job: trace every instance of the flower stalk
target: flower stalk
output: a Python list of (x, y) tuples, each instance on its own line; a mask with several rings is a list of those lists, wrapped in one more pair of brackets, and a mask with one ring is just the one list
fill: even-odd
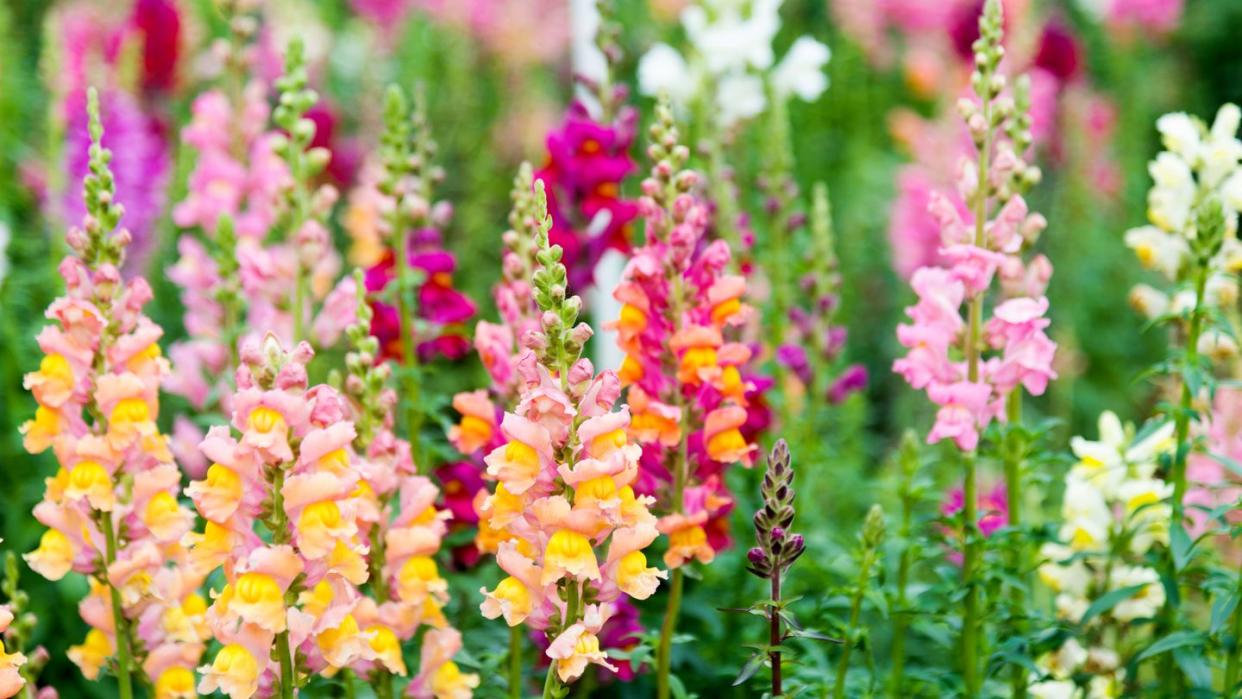
[(865, 520), (862, 533), (862, 549), (855, 588), (851, 597), (850, 615), (845, 635), (843, 648), (838, 661), (834, 691), (834, 699), (843, 699), (846, 695), (846, 683), (850, 659), (857, 635), (860, 633), (859, 626), (863, 599), (885, 530), (884, 514), (879, 505), (873, 505)]
[(892, 662), (889, 685), (889, 695), (894, 699), (904, 698), (904, 669), (906, 657), (905, 638), (908, 625), (908, 589), (910, 572), (915, 552), (911, 543), (913, 512), (917, 497), (914, 481), (919, 465), (919, 453), (917, 439), (913, 432), (907, 432), (903, 438), (898, 460), (901, 471), (899, 478), (899, 497), (901, 508), (899, 536), (903, 544), (899, 557), (895, 586), (896, 591), (893, 615), (892, 639)]
[(782, 600), (782, 575), (806, 551), (803, 537), (790, 531), (795, 515), (795, 495), (790, 454), (786, 441), (780, 438), (770, 453), (761, 489), (763, 506), (753, 517), (757, 545), (748, 552), (748, 571), (769, 581), (770, 599), (764, 602), (769, 631), (767, 657), (771, 672), (771, 697), (783, 696), (782, 644), (786, 637), (782, 627), (784, 604)]

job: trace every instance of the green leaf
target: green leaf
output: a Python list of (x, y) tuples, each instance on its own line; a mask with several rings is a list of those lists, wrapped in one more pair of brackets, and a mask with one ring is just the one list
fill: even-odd
[(841, 639), (833, 638), (812, 629), (795, 629), (786, 634), (787, 637), (798, 638), (803, 638), (839, 644), (843, 642)]
[(1149, 658), (1180, 648), (1191, 646), (1201, 646), (1204, 642), (1204, 637), (1199, 632), (1186, 630), (1173, 632), (1155, 641), (1135, 657), (1131, 662), (1136, 665)]
[(1211, 611), (1209, 633), (1214, 635), (1220, 631), (1231, 615), (1239, 602), (1238, 596), (1232, 593), (1225, 596), (1219, 596), (1214, 599)]
[(1231, 471), (1236, 475), (1242, 476), (1242, 463), (1226, 455), (1216, 452), (1209, 451), (1207, 456), (1217, 461)]
[(1186, 564), (1192, 556), (1194, 546), (1185, 530), (1184, 526), (1179, 525), (1171, 528), (1170, 535), (1170, 545), (1174, 563), (1175, 570), (1179, 571), (1183, 570)]
[(694, 695), (689, 694), (686, 689), (680, 678), (675, 675), (669, 675), (669, 683), (671, 692), (676, 699), (693, 699)]
[(1189, 680), (1193, 688), (1210, 688), (1212, 681), (1212, 669), (1202, 654), (1196, 650), (1181, 648), (1173, 651), (1174, 658), (1181, 669)]
[(744, 683), (756, 674), (763, 665), (766, 657), (760, 653), (755, 653), (750, 658), (743, 666), (732, 684), (734, 686), (738, 686)]
[(1119, 603), (1132, 597), (1145, 588), (1146, 584), (1141, 584), (1115, 589), (1094, 600), (1084, 613), (1078, 624), (1085, 626), (1097, 616), (1108, 612)]

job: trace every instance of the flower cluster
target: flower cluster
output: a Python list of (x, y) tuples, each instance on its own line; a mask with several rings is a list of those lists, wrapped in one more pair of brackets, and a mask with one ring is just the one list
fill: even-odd
[[(1156, 121), (1165, 148), (1148, 166), (1154, 184), (1147, 195), (1149, 224), (1126, 231), (1125, 241), (1145, 268), (1158, 271), (1170, 282), (1186, 282), (1192, 278), (1199, 203), (1209, 197), (1219, 200), (1225, 212), (1225, 239), (1219, 251), (1209, 261), (1209, 275), (1206, 282), (1206, 299), (1209, 306), (1231, 310), (1240, 295), (1235, 274), (1242, 269), (1242, 245), (1237, 238), (1237, 213), (1242, 210), (1242, 141), (1237, 136), (1242, 111), (1234, 104), (1225, 104), (1219, 111), (1210, 128), (1195, 117), (1182, 113), (1166, 114)], [(1131, 291), (1131, 304), (1146, 316), (1153, 317), (1183, 312), (1194, 305), (1195, 291), (1189, 288), (1171, 295), (1147, 284), (1140, 284)], [(1237, 355), (1237, 345), (1233, 338), (1216, 330), (1209, 330), (1200, 336), (1198, 352), (1227, 358)]]
[(181, 539), (193, 525), (193, 515), (179, 503), (180, 471), (172, 458), (167, 437), (157, 428), (159, 383), (170, 371), (157, 343), (163, 331), (143, 314), (143, 307), (152, 297), (151, 287), (140, 276), (123, 282), (119, 269), (132, 236), (118, 224), (124, 210), (115, 200), (114, 180), (108, 166), (111, 154), (101, 146), (102, 131), (95, 92), (88, 95), (91, 142), (90, 173), (83, 182), (87, 212), (82, 228), (71, 228), (66, 237), (71, 251), (58, 267), (68, 293), (51, 304), (46, 317), (56, 322), (39, 333), (38, 344), (45, 354), (38, 370), (26, 375), (24, 383), (39, 404), (35, 417), (22, 426), (25, 448), (35, 454), (51, 448), (60, 465), (33, 514), (47, 528), (37, 549), (25, 556), (30, 568), (53, 581), (73, 571), (91, 576), (91, 592), (79, 608), (91, 628), (83, 644), (71, 648), (70, 657), (88, 678), (94, 678), (113, 656), (122, 687), (128, 689), (132, 661), (169, 697), (192, 696), (192, 669), (203, 649), (203, 600), (197, 594), (202, 578), (188, 567)]
[(547, 186), (549, 211), (553, 221), (550, 240), (563, 248), (572, 290), (583, 291), (593, 284), (595, 267), (607, 249), (628, 251), (630, 223), (639, 215), (636, 203), (621, 196), (621, 187), (625, 178), (637, 169), (629, 154), (638, 117), (634, 109), (625, 106), (610, 123), (594, 118), (583, 102), (575, 101), (570, 107), (561, 125), (547, 135), (548, 162), (534, 175)]
[(426, 361), (438, 356), (459, 360), (470, 348), (464, 324), (477, 313), (473, 302), (453, 286), (457, 259), (444, 248), (441, 233), (453, 216), (450, 202), (433, 200), (433, 187), (443, 176), (443, 171), (432, 163), (436, 149), (420, 101), (409, 118), (401, 95), (390, 91), (386, 108), (387, 127), (381, 160), (364, 169), (362, 180), (350, 194), (345, 226), (353, 241), (352, 262), (366, 268), (365, 285), (372, 298), (372, 333), (380, 342), (381, 358)]
[(55, 99), (55, 117), (64, 131), (63, 160), (57, 164), (69, 177), (49, 176), (50, 181), (66, 181), (71, 185), (55, 193), (54, 214), (66, 221), (79, 221), (87, 211), (77, 184), (89, 171), (87, 152), (91, 143), (85, 107), (88, 83), (102, 79), (103, 117), (108, 124), (107, 145), (114, 149), (113, 171), (118, 195), (128, 204), (127, 226), (133, 237), (126, 259), (126, 271), (143, 268), (157, 241), (155, 229), (166, 202), (166, 188), (171, 162), (165, 115), (156, 107), (160, 95), (173, 87), (179, 65), (177, 44), (181, 21), (179, 8), (165, 0), (149, 0), (134, 3), (128, 13), (85, 2), (65, 3), (49, 12), (47, 25), (61, 51), (51, 54), (47, 72)]
[[(223, 566), (225, 586), (215, 591), (206, 617), (215, 638), (223, 644), (211, 664), (201, 668), (200, 692), (222, 691), (235, 699), (253, 696), (260, 688), (277, 686), (288, 696), (306, 673), (333, 672), (358, 662), (380, 660), (373, 642), (379, 634), (362, 627), (369, 622), (357, 588), (370, 577), (360, 532), (377, 514), (367, 505), (351, 443), (356, 434), (345, 398), (328, 386), (307, 387), (306, 365), (314, 353), (306, 342), (287, 352), (272, 334), (263, 340), (243, 344), (230, 425), (212, 427), (200, 447), (211, 463), (204, 480), (195, 481), (186, 489), (206, 523), (204, 530), (187, 537), (193, 570), (203, 576)], [(261, 522), (267, 532), (266, 540), (255, 528)]]
[[(1044, 294), (1052, 266), (1040, 255), (1025, 264), (1020, 253), (1034, 242), (1046, 223), (1042, 216), (1030, 213), (1019, 191), (1039, 177), (1038, 169), (1025, 163), (1021, 154), (1029, 147), (1031, 135), (1021, 83), (1014, 98), (1002, 96), (1006, 80), (997, 71), (1003, 52), (999, 3), (991, 3), (980, 22), (982, 36), (976, 43), (978, 69), (973, 80), (978, 102), (963, 99), (960, 106), (974, 141), (979, 163), (963, 159), (959, 167), (958, 192), (974, 209), (965, 213), (946, 196), (934, 194), (928, 210), (940, 227), (942, 266), (921, 267), (910, 278), (919, 301), (905, 310), (913, 323), (898, 326), (897, 337), (908, 353), (892, 367), (914, 388), (926, 391), (939, 410), (928, 442), (952, 439), (962, 450), (974, 450), (983, 427), (1003, 415), (1006, 396), (1021, 387), (1033, 395), (1041, 395), (1055, 374), (1051, 364), (1056, 346), (1046, 335), (1048, 302)], [(1000, 278), (1002, 295), (985, 325), (982, 302), (996, 277)]]
[(411, 639), (423, 624), (432, 628), (423, 638), (423, 665), (411, 683), (410, 694), (416, 697), (468, 697), (479, 678), (465, 673), (451, 660), (460, 644), (460, 635), (448, 625), (441, 608), (447, 600), (447, 583), (440, 577), (434, 556), (440, 548), (449, 514), (434, 507), (440, 492), (428, 478), (417, 474), (409, 443), (395, 435), (393, 428), (397, 394), (389, 385), (392, 364), (378, 362), (379, 341), (369, 334), (371, 311), (360, 283), (356, 285), (357, 321), (346, 330), (352, 347), (345, 359), (347, 372), (344, 383), (357, 433), (352, 443), (359, 479), (355, 494), (365, 515), (360, 517), (358, 534), (367, 545), (365, 554), (370, 572), (368, 595), (361, 598), (353, 614), (365, 631), (374, 634), (369, 641), (376, 658), (358, 657), (350, 667), (358, 676), (368, 676), (380, 697), (391, 691), (391, 675), (407, 675), (400, 644)]
[[(230, 376), (237, 362), (237, 348), (242, 341), (259, 339), (258, 329), (243, 337), (242, 328), (262, 329), (288, 341), (305, 334), (310, 299), (326, 297), (340, 263), (323, 220), (338, 196), (328, 184), (314, 189), (309, 180), (324, 169), (329, 156), (325, 150), (309, 147), (315, 131), (314, 123), (303, 116), (316, 100), (314, 92), (306, 89), (300, 44), (290, 45), (285, 76), (279, 80), (283, 104), (269, 111), (265, 84), (255, 80), (232, 91), (212, 90), (194, 100), (192, 121), (184, 128), (183, 139), (197, 149), (198, 159), (190, 175), (187, 196), (172, 210), (175, 224), (197, 231), (184, 233), (178, 241), (179, 258), (168, 274), (181, 289), (188, 339), (174, 344), (169, 352), (177, 371), (164, 382), (166, 390), (186, 397), (196, 409), (229, 414)], [(203, 435), (184, 417), (178, 420), (179, 456), (197, 477), (205, 464), (189, 448)], [(232, 24), (239, 43), (256, 31), (247, 17), (236, 17)], [(280, 223), (288, 226), (287, 238), (273, 242), (269, 233)], [(244, 49), (236, 49), (235, 61), (242, 67), (247, 66)]]
[[(827, 191), (822, 186), (815, 189), (812, 223), (812, 245), (808, 256), (811, 260), (799, 286), (804, 303), (795, 303), (789, 310), (789, 339), (775, 349), (776, 359), (798, 379), (803, 388), (815, 394), (824, 389), (828, 401), (835, 404), (843, 401), (850, 395), (865, 388), (867, 377), (866, 368), (860, 364), (849, 365), (835, 377), (829, 385), (825, 383), (832, 366), (839, 358), (846, 341), (847, 330), (836, 322), (840, 303), (839, 296), (841, 281), (832, 233)], [(820, 395), (812, 395), (810, 400), (819, 400)]]
[[(1006, 12), (1018, 13), (1006, 21), (1012, 26), (1043, 24), (1031, 40), (1011, 41), (1004, 54), (1007, 70), (1029, 76), (1030, 128), (1034, 145), (1044, 146), (1049, 155), (1085, 170), (1082, 175), (1102, 190), (1115, 195), (1118, 186), (1116, 166), (1108, 151), (1112, 104), (1095, 89), (1080, 71), (1083, 49), (1069, 26), (1055, 15), (1044, 17), (1030, 6), (1006, 6)], [(944, 109), (927, 118), (912, 108), (900, 107), (889, 116), (894, 138), (913, 160), (897, 171), (897, 192), (890, 209), (889, 236), (895, 270), (905, 279), (920, 267), (943, 263), (939, 226), (925, 215), (932, 194), (938, 189), (948, 189), (957, 180), (959, 158), (974, 151), (971, 135), (952, 109)], [(913, 91), (928, 99), (939, 93), (961, 93), (967, 99), (971, 73), (975, 67), (971, 43), (978, 35), (977, 24), (982, 2), (953, 0), (931, 5), (903, 0), (884, 0), (873, 3), (836, 3), (833, 8), (867, 6), (867, 12), (891, 15), (884, 22), (896, 22), (905, 34), (904, 51), (906, 82)], [(965, 213), (970, 203), (946, 192), (947, 196)], [(865, 44), (869, 50), (886, 45), (882, 40)], [(869, 37), (873, 29), (857, 28)]]
[(0, 699), (8, 699), (25, 690), (26, 696), (42, 699), (56, 699), (57, 695), (54, 689), (49, 688), (39, 691), (34, 691), (33, 679), (41, 667), (48, 659), (47, 651), (41, 647), (35, 649), (29, 658), (22, 652), (24, 644), (36, 623), (34, 615), (26, 611), (30, 598), (18, 587), (19, 573), (16, 554), (6, 552), (4, 562), (5, 569), (0, 587), (8, 601), (0, 606)]
[(651, 133), (652, 175), (644, 181), (640, 209), (647, 224), (647, 241), (628, 262), (614, 296), (623, 306), (613, 326), (626, 357), (617, 375), (628, 389), (626, 400), (632, 419), (629, 432), (644, 448), (639, 492), (657, 494), (668, 515), (661, 521), (660, 530), (671, 538), (664, 562), (673, 569), (693, 559), (708, 563), (727, 542), (727, 514), (733, 504), (720, 475), (723, 468), (733, 463), (753, 464), (755, 427), (767, 421), (762, 403), (752, 400), (756, 385), (751, 376), (752, 349), (727, 337), (746, 323), (754, 310), (742, 300), (747, 288), (744, 277), (730, 273), (731, 252), (724, 240), (705, 241), (709, 215), (706, 203), (693, 192), (699, 180), (696, 172), (683, 168), (690, 154), (679, 138), (668, 104), (661, 102)]
[(761, 488), (763, 508), (756, 512), (753, 519), (758, 545), (748, 551), (748, 570), (764, 579), (780, 575), (805, 552), (805, 544), (802, 535), (789, 531), (795, 515), (795, 492), (792, 487), (794, 473), (791, 466), (788, 447), (784, 440), (779, 440), (770, 455)]
[[(494, 490), (482, 503), (480, 529), (491, 537), (499, 565), (509, 575), (492, 590), (484, 590), (483, 614), (489, 618), (503, 617), (511, 627), (524, 622), (533, 629), (545, 631), (550, 642), (545, 655), (553, 661), (549, 681), (572, 682), (592, 663), (616, 671), (600, 648), (602, 627), (616, 611), (623, 595), (638, 599), (650, 597), (666, 573), (648, 565), (643, 550), (658, 537), (655, 517), (647, 510), (653, 499), (635, 494), (641, 448), (630, 440), (631, 416), (627, 407), (612, 411), (621, 389), (618, 377), (610, 371), (596, 375), (590, 361), (579, 357), (592, 330), (577, 321), (581, 299), (566, 296), (567, 272), (560, 262), (561, 250), (547, 241), (551, 222), (544, 213), (537, 227), (537, 266), (531, 278), (534, 296), (542, 312), (539, 329), (526, 335), (527, 350), (517, 362), (521, 396), (514, 410), (505, 413), (500, 427), (506, 442), (485, 456), (489, 477), (498, 482)], [(547, 210), (541, 181), (535, 183), (536, 208)]]
[[(1158, 571), (1142, 562), (1154, 545), (1168, 545), (1171, 486), (1156, 475), (1159, 458), (1176, 447), (1172, 422), (1138, 436), (1109, 411), (1100, 416), (1098, 442), (1076, 437), (1071, 444), (1078, 460), (1068, 473), (1062, 508), (1061, 543), (1046, 543), (1040, 552), (1045, 561), (1038, 570), (1041, 581), (1055, 593), (1056, 615), (1070, 623), (1080, 623), (1095, 599), (1128, 588), (1131, 592), (1113, 606), (1087, 620), (1089, 629), (1113, 624), (1121, 627), (1155, 617), (1165, 601), (1165, 590)], [(1031, 694), (1040, 697), (1068, 696), (1075, 688), (1074, 675), (1089, 674), (1090, 696), (1115, 696), (1125, 676), (1117, 651), (1098, 641), (1086, 650), (1072, 637), (1058, 650), (1039, 660), (1049, 678), (1031, 685)], [(1101, 634), (1092, 634), (1092, 638), (1108, 638)]]
[(760, 0), (749, 4), (732, 0), (701, 0), (682, 10), (681, 21), (694, 52), (689, 62), (675, 49), (665, 44), (655, 44), (641, 60), (638, 69), (639, 88), (643, 94), (654, 96), (664, 94), (680, 106), (702, 99), (707, 109), (713, 110), (719, 125), (726, 128), (761, 114), (767, 106), (767, 84), (776, 98), (784, 99), (794, 95), (809, 103), (817, 100), (829, 84), (823, 68), (831, 56), (828, 47), (809, 36), (799, 36), (779, 63), (775, 59), (772, 43), (780, 27), (779, 13), (783, 0)]
[[(490, 388), (457, 393), (451, 403), (461, 417), (448, 431), (448, 441), (468, 459), (441, 470), (441, 477), (447, 488), (451, 482), (454, 494), (445, 501), (455, 514), (454, 524), (468, 526), (478, 524), (482, 504), (488, 493), (480, 473), (485, 470), (484, 456), (505, 442), (499, 427), (504, 412), (514, 410), (521, 399), (525, 383), (517, 369), (529, 343), (540, 331), (541, 311), (534, 297), (533, 272), (538, 263), (536, 259), (538, 232), (545, 215), (535, 195), (532, 168), (524, 162), (514, 180), (511, 196), (510, 229), (503, 234), (502, 277), (492, 291), (500, 322), (477, 321), (473, 345), (491, 379)], [(495, 553), (495, 542), (487, 528), (480, 528), (474, 551), (463, 552), (467, 561), (480, 553)]]

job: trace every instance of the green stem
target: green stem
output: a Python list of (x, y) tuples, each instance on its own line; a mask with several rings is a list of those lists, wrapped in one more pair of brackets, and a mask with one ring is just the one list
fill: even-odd
[(1235, 593), (1236, 605), (1233, 612), (1232, 627), (1232, 647), (1226, 649), (1229, 651), (1222, 694), (1226, 697), (1232, 697), (1236, 691), (1240, 674), (1240, 663), (1242, 663), (1242, 571), (1239, 571)]
[[(118, 696), (122, 699), (131, 699), (133, 695), (131, 672), (132, 660), (128, 624), (124, 615), (120, 591), (108, 581), (116, 642), (116, 676), (118, 684)], [(105, 540), (105, 566), (109, 567), (116, 561), (117, 539), (110, 512), (100, 512), (100, 520)], [(107, 571), (105, 567), (104, 575), (107, 581)]]
[(509, 673), (508, 682), (509, 698), (514, 699), (521, 699), (522, 683), (522, 635), (521, 626), (512, 626), (509, 630), (509, 664), (508, 669)]
[(680, 609), (684, 580), (684, 574), (683, 569), (679, 567), (673, 571), (668, 601), (664, 621), (662, 627), (657, 659), (657, 699), (667, 699), (670, 692), (671, 655), (672, 637), (675, 632), (678, 614)]
[(423, 417), (420, 405), (420, 388), (417, 375), (418, 363), (415, 338), (413, 311), (410, 307), (409, 298), (413, 285), (408, 260), (408, 238), (403, 228), (394, 228), (395, 248), (397, 276), (397, 303), (404, 368), (403, 377), (404, 402), (406, 409), (407, 437), (414, 452), (415, 463), (420, 472), (428, 466), (421, 456), (421, 432)]
[[(1024, 572), (1026, 565), (1025, 538), (1019, 530), (1022, 525), (1023, 467), (1022, 450), (1012, 443), (1007, 443), (1004, 466), (1006, 483), (1009, 527), (1014, 531), (1010, 553), (1010, 573), (1023, 583), (1011, 586), (1010, 600), (1012, 619), (1024, 613), (1026, 603), (1025, 592), (1026, 588)], [(1021, 388), (1015, 388), (1007, 398), (1007, 419), (1011, 430), (1021, 422), (1022, 398)], [(1010, 683), (1013, 697), (1017, 699), (1026, 696), (1027, 671), (1022, 665), (1014, 664), (1011, 669)], [(1019, 635), (1023, 630), (1021, 622), (1014, 621), (1014, 632)]]
[(834, 699), (841, 699), (845, 698), (846, 682), (854, 638), (860, 619), (863, 598), (869, 579), (870, 571), (875, 555), (874, 549), (866, 548), (863, 553), (856, 586), (852, 597), (850, 616), (843, 643), (842, 652), (838, 662), (836, 677), (833, 693)]
[[(1174, 488), (1172, 499), (1172, 513), (1169, 531), (1174, 532), (1183, 528), (1184, 514), (1184, 500), (1187, 488), (1186, 468), (1189, 443), (1190, 417), (1195, 397), (1185, 376), (1185, 372), (1197, 370), (1198, 358), (1197, 347), (1202, 325), (1202, 314), (1208, 270), (1201, 264), (1196, 270), (1195, 285), (1195, 300), (1187, 333), (1180, 402), (1175, 418), (1176, 447), (1170, 475)], [(1166, 634), (1173, 631), (1177, 621), (1177, 606), (1180, 594), (1167, 595), (1158, 626)], [(1181, 685), (1183, 678), (1170, 652), (1161, 655), (1160, 677), (1172, 683), (1175, 689)], [(1173, 581), (1179, 591), (1178, 573), (1171, 545), (1166, 552), (1165, 568), (1168, 579)]]
[(977, 519), (976, 504), (976, 469), (975, 454), (964, 454), (965, 468), (962, 535), (964, 546), (962, 573), (965, 591), (961, 638), (961, 664), (967, 697), (977, 697), (979, 689), (978, 664), (978, 596), (976, 574), (978, 552), (975, 532)]
[[(979, 684), (977, 659), (978, 653), (978, 596), (976, 575), (977, 557), (975, 530), (977, 520), (976, 505), (976, 472), (975, 453), (963, 454), (965, 461), (963, 519), (963, 582), (966, 586), (961, 637), (961, 663), (966, 695), (970, 697), (978, 696)], [(988, 178), (990, 154), (992, 143), (992, 105), (990, 99), (984, 99), (982, 109), (983, 122), (989, 124), (978, 150), (979, 168), (979, 182), (974, 204), (975, 229), (974, 245), (981, 248), (986, 245), (985, 225), (988, 219), (989, 182)], [(979, 292), (969, 302), (969, 325), (965, 349), (968, 379), (972, 384), (979, 381), (983, 302), (983, 293)], [(990, 70), (984, 72), (985, 83), (991, 79)]]
[(774, 566), (771, 577), (771, 593), (773, 605), (768, 612), (770, 629), (769, 644), (772, 649), (769, 654), (772, 676), (772, 688), (771, 697), (782, 697), (782, 673), (780, 645), (782, 641), (781, 620), (779, 609), (781, 598), (781, 571), (780, 566)]
[(899, 559), (896, 584), (896, 603), (893, 615), (892, 665), (889, 694), (894, 699), (901, 699), (904, 682), (905, 640), (907, 625), (908, 585), (912, 554), (909, 542), (912, 528), (912, 505), (908, 480), (903, 480), (901, 538), (904, 543)]
[(280, 699), (293, 699), (295, 678), (294, 673), (294, 664), (289, 641), (289, 631), (285, 630), (278, 634), (275, 639), (275, 643), (281, 671), (280, 684)]

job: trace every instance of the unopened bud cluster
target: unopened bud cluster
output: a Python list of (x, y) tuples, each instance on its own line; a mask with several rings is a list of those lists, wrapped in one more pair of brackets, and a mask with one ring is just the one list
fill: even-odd
[(542, 179), (534, 183), (534, 211), (538, 224), (535, 231), (537, 251), (535, 255), (538, 265), (532, 276), (534, 298), (542, 313), (540, 317), (540, 331), (527, 338), (531, 347), (544, 365), (568, 369), (578, 358), (592, 334), (591, 328), (584, 323), (577, 323), (582, 306), (581, 297), (567, 295), (567, 270), (561, 261), (563, 252), (561, 247), (550, 243), (549, 234), (553, 222), (547, 211), (547, 197)]
[[(1002, 46), (1003, 30), (1002, 8), (999, 0), (988, 0), (980, 21), (980, 36), (973, 45), (975, 69), (972, 74), (971, 84), (977, 99), (963, 98), (958, 103), (959, 112), (966, 122), (976, 149), (982, 151), (995, 149), (995, 161), (989, 181), (986, 196), (994, 196), (1003, 204), (1016, 195), (1022, 194), (1040, 181), (1042, 174), (1038, 166), (1025, 161), (1024, 156), (1032, 144), (1029, 80), (1024, 76), (1018, 79), (1011, 90), (1005, 75), (998, 70), (1006, 49)], [(993, 143), (996, 134), (1003, 134), (1006, 138)], [(962, 192), (969, 197), (974, 193)]]
[(789, 530), (795, 517), (793, 475), (788, 447), (784, 439), (777, 441), (769, 456), (761, 491), (764, 504), (753, 518), (758, 545), (748, 551), (748, 569), (757, 576), (767, 578), (783, 572), (801, 556), (805, 549), (804, 537)]

